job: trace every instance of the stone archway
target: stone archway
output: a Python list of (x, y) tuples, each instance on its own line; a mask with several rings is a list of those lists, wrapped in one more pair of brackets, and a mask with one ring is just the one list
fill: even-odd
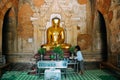
[(5, 7), (1, 7), (0, 16), (0, 57), (2, 57), (2, 33), (3, 23), (4, 17), (6, 13), (12, 6), (12, 3), (16, 0), (12, 0), (8, 2), (6, 2), (6, 3), (1, 1), (1, 4), (5, 5), (3, 6)]
[(113, 18), (113, 14), (112, 9), (110, 12), (111, 4), (112, 6), (111, 1), (113, 0), (96, 0), (96, 5), (97, 3), (96, 7), (96, 11), (97, 9), (101, 15), (102, 13), (102, 16), (104, 19), (105, 24), (106, 28), (106, 32), (107, 36), (106, 34), (107, 41), (106, 45), (107, 43), (107, 52), (106, 57), (107, 55), (107, 59), (109, 62), (108, 58), (110, 57), (110, 51), (111, 53), (110, 48), (111, 48), (110, 41), (111, 34), (110, 33), (110, 25)]
[(107, 61), (108, 59), (108, 52), (107, 39), (107, 30), (105, 20), (103, 15), (98, 11), (99, 20), (100, 24), (99, 29), (100, 29), (100, 33), (101, 43), (102, 41), (101, 46), (102, 47), (101, 50), (102, 54), (100, 55), (102, 55), (102, 59), (103, 61)]
[(95, 15), (94, 25), (93, 32), (94, 30), (93, 37), (93, 50), (98, 52), (99, 54), (99, 58), (100, 56), (101, 61), (107, 61), (108, 59), (108, 46), (107, 42), (108, 44), (107, 40), (108, 42), (107, 38), (108, 40), (107, 36), (108, 36), (107, 28), (104, 16), (100, 11), (97, 11)]

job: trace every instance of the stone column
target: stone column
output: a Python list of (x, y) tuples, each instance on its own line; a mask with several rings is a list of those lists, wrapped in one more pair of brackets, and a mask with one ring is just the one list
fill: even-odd
[(45, 44), (46, 43), (46, 39), (45, 34), (46, 36), (46, 30), (44, 29), (40, 29), (41, 33), (41, 44)]
[(2, 55), (2, 29), (0, 25), (0, 58)]
[(0, 16), (1, 21), (0, 19), (0, 58), (2, 55), (2, 26), (3, 22), (1, 17)]
[(23, 50), (22, 39), (21, 37), (20, 37), (18, 37), (18, 52), (23, 52), (22, 48)]
[(38, 45), (37, 41), (38, 43), (37, 38), (38, 32), (38, 28), (35, 24), (34, 27), (34, 53), (37, 53), (37, 43)]

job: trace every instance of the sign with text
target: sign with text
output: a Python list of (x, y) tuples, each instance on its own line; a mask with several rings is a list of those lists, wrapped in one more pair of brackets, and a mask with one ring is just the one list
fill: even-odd
[(66, 61), (38, 61), (37, 63), (37, 67), (40, 68), (67, 68), (67, 66), (68, 62)]

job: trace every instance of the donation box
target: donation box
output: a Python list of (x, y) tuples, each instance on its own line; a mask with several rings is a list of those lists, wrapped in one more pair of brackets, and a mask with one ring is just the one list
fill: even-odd
[(60, 69), (46, 69), (45, 72), (44, 79), (47, 80), (61, 80), (61, 73)]

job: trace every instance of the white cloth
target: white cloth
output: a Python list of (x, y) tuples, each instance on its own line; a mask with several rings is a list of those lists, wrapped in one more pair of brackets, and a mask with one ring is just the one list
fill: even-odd
[(74, 58), (78, 60), (78, 61), (82, 61), (83, 59), (83, 57), (81, 51), (77, 51), (77, 57)]

